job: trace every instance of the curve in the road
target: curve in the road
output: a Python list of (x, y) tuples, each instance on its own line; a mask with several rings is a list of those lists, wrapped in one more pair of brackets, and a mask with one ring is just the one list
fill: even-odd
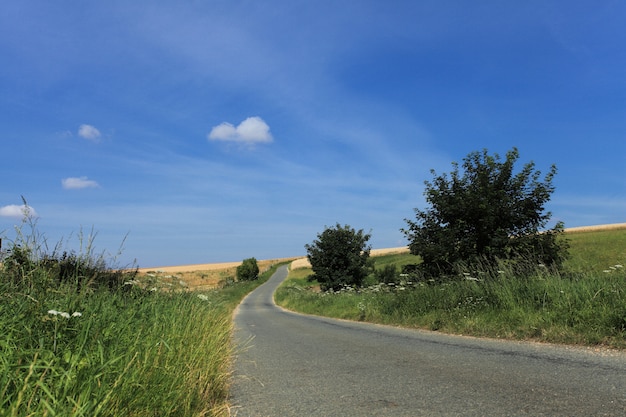
[(235, 362), (231, 403), (236, 416), (472, 416), (626, 416), (626, 355), (622, 352), (598, 354), (586, 349), (531, 343), (509, 342), (446, 335), (430, 332), (338, 320), (287, 312), (273, 303), (273, 293), (289, 271), (284, 265), (264, 284), (245, 298), (235, 313), (235, 341), (240, 348)]

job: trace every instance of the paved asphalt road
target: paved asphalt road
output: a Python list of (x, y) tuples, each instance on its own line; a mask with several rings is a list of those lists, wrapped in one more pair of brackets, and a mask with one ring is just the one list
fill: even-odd
[(233, 415), (240, 417), (341, 416), (626, 416), (626, 354), (617, 352), (595, 352), (591, 350), (539, 344), (495, 341), (329, 319), (286, 312), (273, 304), (273, 291), (287, 275), (287, 267), (281, 267), (270, 280), (245, 298), (235, 314), (235, 340), (242, 348), (235, 362), (231, 402)]

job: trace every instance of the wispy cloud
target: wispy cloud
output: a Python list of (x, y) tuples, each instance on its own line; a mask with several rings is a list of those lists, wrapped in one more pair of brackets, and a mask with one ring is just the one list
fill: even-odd
[(7, 205), (0, 208), (0, 217), (20, 218), (29, 217), (36, 217), (38, 216), (34, 208), (30, 206), (26, 205)]
[(96, 181), (90, 180), (86, 177), (69, 177), (61, 180), (64, 189), (73, 189), (94, 188), (98, 188), (99, 184)]
[(89, 140), (93, 142), (99, 142), (102, 135), (100, 131), (95, 127), (91, 125), (87, 124), (81, 124), (78, 130), (78, 136), (85, 139)]
[(208, 135), (209, 140), (232, 142), (251, 144), (260, 143), (269, 143), (273, 141), (269, 126), (265, 122), (262, 118), (256, 116), (247, 118), (236, 127), (230, 123), (224, 122), (217, 126), (213, 127), (211, 131)]

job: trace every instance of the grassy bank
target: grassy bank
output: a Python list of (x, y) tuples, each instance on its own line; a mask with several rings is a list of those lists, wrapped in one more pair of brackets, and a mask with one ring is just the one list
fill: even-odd
[(140, 280), (132, 271), (120, 272), (105, 266), (102, 259), (88, 255), (48, 255), (37, 253), (22, 245), (23, 253), (18, 249), (2, 263), (0, 282), (0, 416), (199, 416), (228, 415), (227, 400), (230, 372), (232, 311), (245, 295), (269, 277), (275, 268), (264, 273), (256, 282), (236, 283), (229, 279), (222, 289), (191, 292), (184, 286), (158, 280)]
[[(560, 343), (591, 345), (604, 345), (619, 348), (626, 348), (626, 268), (622, 267), (626, 262), (626, 229), (570, 234), (571, 255), (564, 272), (555, 272), (538, 265), (534, 274), (520, 279), (504, 266), (494, 270), (464, 272), (460, 280), (446, 283), (416, 283), (400, 278), (389, 284), (375, 283), (361, 290), (347, 289), (338, 293), (321, 293), (316, 290), (315, 282), (306, 282), (311, 270), (307, 268), (291, 271), (289, 278), (276, 294), (276, 301), (284, 307), (307, 313), (348, 319), (429, 329), (453, 333), (501, 338), (524, 339)], [(377, 257), (375, 262), (379, 271), (390, 265), (410, 263), (410, 254)]]

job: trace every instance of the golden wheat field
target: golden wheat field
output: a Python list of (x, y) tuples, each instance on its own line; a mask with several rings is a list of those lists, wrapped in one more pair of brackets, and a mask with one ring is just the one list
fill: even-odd
[[(217, 287), (220, 281), (234, 278), (236, 275), (236, 269), (242, 262), (229, 262), (227, 263), (197, 264), (187, 265), (169, 266), (150, 268), (143, 268), (139, 269), (139, 274), (142, 278), (153, 276), (158, 277), (160, 281), (181, 285), (190, 289), (197, 290), (209, 289)], [(261, 272), (265, 271), (274, 264), (296, 259), (298, 258), (280, 258), (278, 259), (256, 261)]]

